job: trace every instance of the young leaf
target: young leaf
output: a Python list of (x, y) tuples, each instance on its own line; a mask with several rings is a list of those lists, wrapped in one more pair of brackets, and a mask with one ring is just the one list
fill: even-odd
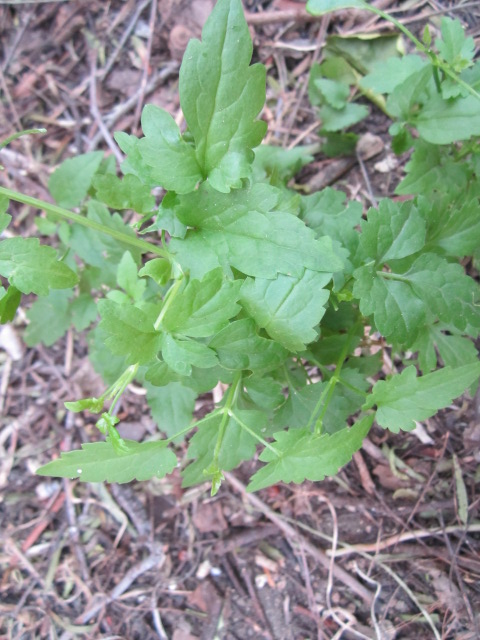
[(95, 197), (109, 207), (118, 210), (131, 209), (139, 213), (147, 213), (151, 211), (155, 204), (155, 199), (149, 192), (145, 185), (138, 177), (133, 174), (127, 174), (121, 180), (115, 174), (104, 174), (102, 175), (96, 175), (93, 180), (93, 186), (97, 192)]
[(327, 476), (335, 475), (339, 469), (350, 461), (353, 455), (361, 446), (363, 441), (371, 427), (373, 420), (373, 416), (366, 416), (357, 422), (350, 428), (346, 428), (332, 435), (326, 434), (318, 435), (312, 434), (308, 429), (291, 429), (275, 434), (276, 441), (273, 447), (278, 451), (278, 455), (265, 447), (259, 458), (263, 462), (268, 462), (266, 466), (261, 468), (252, 478), (247, 488), (250, 491), (256, 491), (282, 481), (300, 483), (307, 479), (314, 481), (321, 481)]
[(101, 318), (99, 325), (100, 329), (105, 333), (105, 345), (113, 354), (125, 356), (127, 364), (144, 364), (154, 359), (161, 346), (162, 340), (162, 334), (155, 330), (152, 323), (143, 311), (136, 307), (129, 305), (121, 305), (109, 300), (99, 300), (98, 307)]
[(480, 136), (480, 117), (479, 100), (475, 95), (448, 100), (444, 100), (440, 95), (432, 95), (417, 115), (412, 115), (410, 121), (417, 129), (423, 139), (433, 144), (449, 144), (457, 141), (468, 140), (473, 136)]
[(191, 280), (179, 296), (175, 298), (163, 317), (162, 326), (166, 331), (173, 332), (192, 337), (206, 337), (211, 336), (225, 327), (229, 319), (237, 315), (240, 308), (237, 302), (242, 281), (229, 281), (225, 279), (222, 269), (218, 268), (207, 273), (202, 280)]
[(41, 297), (35, 301), (27, 312), (27, 317), (29, 322), (24, 334), (24, 339), (27, 346), (33, 346), (42, 343), (46, 346), (51, 346), (65, 334), (71, 325), (71, 318), (69, 304), (69, 299), (72, 295), (72, 291), (68, 290), (52, 290), (47, 296)]
[(162, 356), (171, 369), (181, 375), (189, 376), (192, 371), (192, 366), (208, 369), (217, 365), (218, 361), (215, 352), (204, 344), (193, 340), (180, 340), (173, 338), (170, 334), (166, 334), (163, 341), (162, 350)]
[(243, 319), (232, 322), (209, 342), (209, 346), (216, 351), (221, 365), (227, 369), (236, 370), (246, 369), (254, 372), (267, 371), (276, 368), (282, 364), (287, 355), (287, 351), (278, 343), (264, 338), (258, 335), (255, 323), (252, 319)]
[(37, 470), (37, 475), (70, 478), (78, 478), (83, 481), (92, 482), (110, 482), (125, 483), (136, 479), (140, 481), (147, 480), (153, 477), (161, 478), (172, 472), (177, 463), (176, 455), (161, 442), (148, 442), (140, 443), (125, 439), (126, 451), (120, 455), (116, 453), (113, 444), (109, 442), (99, 442), (82, 444), (82, 449), (61, 454), (61, 458), (54, 460)]
[(137, 274), (141, 277), (150, 276), (158, 285), (166, 285), (171, 276), (171, 264), (166, 260), (162, 258), (156, 258), (158, 259), (153, 259), (147, 262)]
[[(150, 168), (150, 179), (165, 189), (175, 191), (179, 193), (188, 193), (193, 190), (202, 177), (201, 169), (196, 159), (194, 148), (183, 139), (177, 124), (171, 115), (162, 109), (153, 105), (147, 105), (143, 108), (141, 123), (145, 136), (135, 143), (135, 148), (141, 159), (143, 164)], [(128, 160), (132, 163), (135, 159), (128, 154)], [(141, 175), (141, 166), (138, 171)], [(116, 140), (121, 142), (121, 138)]]
[(78, 281), (77, 275), (64, 263), (58, 260), (56, 251), (52, 247), (40, 245), (38, 238), (8, 238), (0, 242), (0, 274), (8, 279), (10, 283), (23, 293), (33, 293), (40, 296), (48, 295), (50, 289), (65, 289), (73, 287)]
[(117, 271), (117, 280), (118, 286), (122, 288), (130, 297), (134, 302), (138, 302), (141, 300), (146, 287), (146, 281), (138, 278), (137, 266), (130, 252), (126, 251), (120, 261)]
[(4, 324), (13, 320), (21, 301), (21, 293), (15, 286), (9, 286), (6, 292), (2, 287), (0, 290), (3, 294), (0, 298), (0, 324)]
[(368, 211), (367, 220), (360, 225), (362, 230), (359, 248), (361, 255), (370, 258), (374, 258), (379, 265), (392, 260), (404, 258), (417, 252), (422, 249), (425, 243), (426, 226), (423, 218), (411, 202), (399, 203), (387, 199), (380, 201), (378, 210), (373, 208)]
[[(266, 421), (265, 413), (258, 411), (243, 411), (236, 409), (234, 414), (228, 419), (219, 454), (217, 470), (229, 471), (235, 467), (243, 460), (250, 460), (255, 453), (257, 440), (246, 430), (239, 423), (235, 416), (253, 432), (259, 434)], [(219, 428), (222, 421), (222, 413), (215, 413), (210, 416), (199, 427), (197, 432), (190, 441), (188, 452), (188, 459), (197, 458), (183, 471), (183, 488), (205, 481), (205, 476), (214, 461), (213, 456)]]
[(464, 29), (461, 23), (458, 19), (454, 20), (444, 17), (441, 22), (441, 30), (442, 38), (435, 41), (436, 46), (441, 56), (451, 67), (457, 73), (459, 73), (471, 64), (475, 53), (475, 43), (473, 37), (466, 37)]
[(307, 269), (300, 278), (296, 278), (280, 274), (273, 281), (260, 278), (253, 279), (247, 278), (242, 285), (241, 294), (241, 302), (247, 312), (256, 322), (258, 326), (265, 329), (270, 337), (291, 351), (301, 351), (305, 349), (305, 345), (314, 340), (318, 334), (314, 327), (318, 325), (325, 312), (325, 306), (328, 301), (330, 292), (324, 288), (331, 279), (331, 274), (311, 271)]
[(188, 231), (184, 240), (172, 239), (169, 246), (178, 257), (184, 270), (189, 270), (196, 278), (221, 265), (227, 274), (231, 267), (253, 277), (272, 279), (279, 273), (299, 277), (303, 274), (304, 268), (330, 273), (342, 269), (342, 262), (335, 252), (329, 237), (315, 239), (315, 234), (296, 216), (275, 209), (281, 206), (282, 192), (269, 185), (257, 184), (250, 189), (237, 190), (228, 195), (215, 193), (211, 187), (204, 185), (197, 191), (179, 200), (177, 215), (184, 224), (195, 228)]
[(254, 157), (252, 149), (260, 143), (266, 131), (266, 124), (256, 119), (265, 102), (265, 68), (258, 64), (249, 67), (252, 54), (252, 44), (241, 0), (219, 0), (203, 28), (202, 41), (190, 40), (180, 70), (180, 100), (183, 112), (196, 146), (196, 157), (204, 176), (216, 190), (227, 193), (233, 188), (242, 187), (242, 179), (249, 177), (251, 170), (250, 165)]
[(190, 424), (195, 406), (195, 402), (197, 395), (191, 388), (186, 387), (178, 382), (171, 382), (165, 386), (157, 387), (148, 384), (144, 385), (147, 390), (147, 402), (149, 406), (153, 417), (159, 429), (169, 437), (173, 437), (180, 431)]
[(55, 171), (51, 176), (48, 183), (49, 190), (58, 205), (67, 208), (72, 208), (80, 205), (84, 198), (85, 198), (90, 187), (94, 176), (100, 166), (103, 156), (103, 152), (99, 151), (95, 151), (65, 160)]
[(379, 425), (396, 433), (401, 429), (406, 430), (411, 430), (415, 428), (415, 421), (425, 420), (433, 415), (440, 409), (447, 407), (453, 399), (461, 395), (480, 375), (480, 363), (476, 362), (454, 369), (448, 367), (421, 377), (417, 377), (416, 367), (410, 366), (403, 370), (401, 374), (386, 381), (380, 381), (376, 383), (363, 408), (368, 409), (377, 406), (376, 420)]
[(84, 411), (89, 411), (92, 413), (99, 413), (103, 411), (104, 403), (104, 397), (98, 398), (93, 397), (76, 401), (66, 402), (64, 404), (67, 409), (72, 412), (76, 413)]

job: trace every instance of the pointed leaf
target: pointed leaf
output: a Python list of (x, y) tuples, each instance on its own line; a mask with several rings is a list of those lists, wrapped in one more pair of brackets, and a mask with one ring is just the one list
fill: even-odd
[(216, 190), (227, 193), (232, 188), (241, 188), (242, 179), (251, 175), (252, 149), (260, 143), (266, 131), (266, 124), (256, 119), (265, 102), (265, 68), (258, 64), (249, 67), (252, 54), (252, 43), (240, 0), (219, 0), (203, 28), (202, 41), (191, 40), (186, 50), (180, 72), (180, 99), (185, 118), (196, 144), (196, 157), (204, 175)]
[(335, 475), (339, 469), (350, 461), (353, 455), (361, 446), (373, 423), (373, 416), (367, 416), (357, 422), (350, 428), (343, 429), (332, 435), (327, 434), (315, 435), (305, 429), (293, 429), (275, 434), (276, 441), (273, 445), (278, 452), (278, 456), (266, 447), (260, 456), (260, 460), (269, 463), (255, 474), (247, 487), (248, 491), (257, 491), (281, 481), (300, 483), (305, 480), (320, 481), (326, 477)]
[(305, 345), (315, 340), (318, 334), (314, 327), (318, 325), (325, 312), (325, 306), (328, 301), (330, 292), (324, 288), (331, 279), (332, 274), (315, 272), (306, 269), (300, 278), (296, 278), (280, 274), (273, 280), (247, 278), (241, 288), (241, 302), (247, 312), (256, 322), (258, 326), (265, 329), (270, 337), (291, 351), (301, 351), (305, 349)]
[(61, 458), (54, 460), (37, 470), (37, 475), (70, 478), (78, 478), (83, 481), (92, 482), (113, 482), (122, 483), (129, 482), (135, 479), (142, 481), (155, 477), (160, 478), (173, 471), (177, 463), (177, 459), (174, 453), (161, 442), (148, 442), (140, 443), (130, 440), (124, 440), (127, 449), (121, 455), (117, 454), (111, 442), (99, 442), (82, 444), (82, 449), (61, 454)]
[(477, 362), (453, 369), (448, 367), (421, 377), (417, 377), (416, 367), (410, 366), (403, 370), (401, 374), (386, 381), (380, 381), (376, 383), (363, 408), (368, 409), (377, 406), (376, 420), (379, 425), (396, 433), (401, 429), (406, 430), (411, 430), (415, 428), (415, 421), (423, 421), (435, 414), (438, 410), (447, 407), (454, 399), (462, 394), (480, 375), (480, 363)]
[(103, 156), (103, 152), (99, 151), (94, 151), (65, 160), (55, 171), (50, 177), (48, 185), (50, 192), (58, 205), (67, 208), (72, 208), (81, 204), (87, 193), (92, 183), (93, 178), (101, 163)]
[(7, 238), (0, 242), (0, 274), (8, 279), (10, 283), (23, 293), (33, 293), (37, 295), (44, 296), (48, 294), (50, 289), (64, 289), (72, 287), (77, 283), (78, 277), (66, 264), (58, 260), (56, 251), (52, 247), (40, 245), (38, 238), (18, 238)]

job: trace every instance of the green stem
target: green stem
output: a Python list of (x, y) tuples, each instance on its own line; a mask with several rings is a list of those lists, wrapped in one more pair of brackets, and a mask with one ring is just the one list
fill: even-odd
[(231, 409), (236, 397), (239, 385), (242, 378), (242, 372), (236, 372), (234, 379), (228, 393), (224, 407), (220, 410), (223, 415), (219, 428), (217, 439), (214, 451), (213, 464), (218, 466), (218, 463), (221, 447), (224, 437), (227, 424), (230, 417)]
[(164, 303), (160, 312), (160, 313), (155, 322), (154, 325), (155, 330), (158, 330), (167, 311), (170, 306), (175, 298), (177, 293), (181, 286), (183, 282), (183, 276), (181, 276), (175, 283), (167, 292), (164, 299)]
[(260, 436), (237, 416), (233, 411), (230, 411), (229, 414), (238, 424), (254, 438), (264, 446), (274, 453), (277, 457), (281, 457), (280, 452), (272, 445)]
[(323, 420), (337, 384), (340, 380), (340, 373), (346, 358), (350, 352), (352, 341), (360, 324), (358, 320), (349, 331), (349, 337), (345, 342), (343, 348), (337, 361), (335, 370), (327, 385), (321, 394), (307, 425), (307, 429), (310, 428), (315, 420), (314, 430), (316, 434), (320, 434), (322, 430)]
[(408, 283), (410, 282), (409, 279), (399, 275), (395, 273), (383, 271), (377, 271), (376, 274), (384, 278), (401, 282)]
[(418, 50), (426, 55), (431, 61), (434, 66), (439, 68), (454, 81), (479, 100), (480, 100), (480, 94), (476, 90), (463, 80), (454, 72), (453, 72), (448, 64), (444, 62), (433, 52), (429, 49), (419, 40), (414, 36), (412, 32), (399, 21), (390, 14), (387, 13), (378, 8), (363, 2), (364, 8), (369, 11), (390, 22), (413, 42)]
[(110, 408), (109, 413), (111, 413), (128, 385), (134, 378), (137, 372), (139, 367), (138, 362), (136, 364), (129, 366), (115, 383), (110, 388), (105, 395), (114, 395)]
[(192, 423), (183, 429), (172, 436), (166, 439), (161, 441), (167, 445), (169, 444), (181, 436), (185, 435), (189, 432), (194, 428), (198, 427), (204, 423), (210, 420), (223, 410), (217, 409), (211, 412), (203, 418), (196, 422)]
[(108, 227), (102, 224), (58, 206), (14, 191), (0, 186), (0, 195), (3, 195), (12, 200), (43, 210), (47, 211), (62, 218), (91, 229), (106, 234), (123, 243), (138, 248), (144, 253), (153, 253), (172, 262), (172, 257), (169, 252), (149, 242), (143, 240), (139, 238), (130, 236), (120, 231)]
[(44, 128), (34, 128), (32, 129), (28, 129), (17, 132), (11, 135), (2, 141), (0, 143), (0, 150), (4, 148), (11, 142), (25, 135), (36, 134), (44, 134), (48, 131)]

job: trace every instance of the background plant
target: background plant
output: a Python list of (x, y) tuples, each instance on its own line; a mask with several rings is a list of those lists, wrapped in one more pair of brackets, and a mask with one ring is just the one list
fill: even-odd
[[(110, 386), (98, 397), (67, 404), (71, 410), (104, 411), (97, 425), (107, 441), (87, 444), (42, 468), (41, 473), (119, 482), (165, 475), (178, 463), (168, 444), (197, 427), (188, 447), (191, 462), (184, 472), (185, 486), (210, 478), (215, 492), (224, 471), (253, 456), (259, 443), (263, 448), (260, 459), (267, 464), (251, 479), (252, 491), (279, 481), (319, 480), (336, 472), (360, 446), (373, 422), (391, 430), (408, 429), (448, 404), (479, 378), (480, 370), (472, 340), (479, 332), (478, 286), (457, 261), (478, 249), (477, 115), (473, 52), (452, 21), (445, 22), (435, 55), (422, 43), (426, 60), (402, 62), (395, 86), (379, 86), (374, 72), (362, 80), (364, 89), (387, 95), (386, 108), (397, 120), (392, 129), (396, 150), (416, 147), (400, 192), (420, 195), (407, 203), (385, 200), (362, 221), (362, 208), (331, 189), (305, 197), (282, 186), (299, 166), (298, 155), (275, 150), (254, 153), (266, 130), (257, 118), (265, 99), (263, 66), (250, 65), (251, 45), (240, 2), (220, 0), (204, 29), (202, 41), (190, 43), (180, 73), (180, 98), (188, 128), (183, 135), (169, 114), (148, 104), (142, 115), (143, 138), (117, 133), (117, 142), (126, 155), (122, 180), (116, 177), (113, 162), (96, 152), (66, 161), (53, 175), (49, 185), (57, 207), (2, 189), (2, 221), (8, 225), (7, 196), (47, 210), (49, 219), (41, 221), (40, 232), (60, 236), (60, 254), (32, 239), (10, 238), (0, 244), (0, 272), (11, 283), (0, 302), (3, 321), (12, 318), (23, 292), (43, 296), (31, 307), (27, 341), (52, 343), (72, 324), (80, 331), (101, 320), (88, 334), (92, 361)], [(133, 378), (145, 384), (149, 404), (167, 439), (138, 443), (119, 437), (114, 406)], [(373, 324), (407, 366), (398, 376), (371, 384), (381, 367), (380, 357), (371, 355), (372, 336), (365, 329)], [(190, 424), (195, 397), (220, 383), (229, 385), (221, 403), (201, 422)], [(112, 210), (135, 210), (152, 222), (146, 231), (161, 235), (161, 246), (143, 240)], [(158, 184), (168, 190), (157, 211), (150, 193)], [(316, 82), (332, 105), (334, 85)], [(348, 107), (344, 90), (336, 104)], [(444, 174), (463, 178), (444, 181)], [(432, 175), (431, 152), (437, 160)], [(410, 130), (421, 136), (414, 143)], [(431, 181), (425, 179), (427, 163)]]

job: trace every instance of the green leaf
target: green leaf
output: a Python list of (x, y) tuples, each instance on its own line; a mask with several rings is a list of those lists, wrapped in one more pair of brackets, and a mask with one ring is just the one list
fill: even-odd
[(464, 273), (463, 267), (456, 263), (450, 263), (436, 254), (423, 254), (414, 262), (408, 270), (400, 276), (403, 282), (410, 284), (415, 295), (426, 304), (430, 311), (446, 324), (450, 324), (459, 330), (466, 332), (474, 328), (474, 336), (480, 329), (480, 289), (475, 281)]
[(324, 78), (315, 78), (314, 83), (316, 87), (323, 99), (323, 103), (329, 105), (336, 110), (341, 110), (346, 106), (350, 93), (350, 89), (347, 84), (335, 80)]
[(192, 370), (192, 366), (208, 369), (217, 365), (218, 361), (215, 352), (204, 344), (196, 341), (178, 340), (167, 334), (163, 340), (162, 353), (164, 359), (171, 369), (181, 375), (189, 376)]
[(375, 267), (362, 267), (354, 272), (355, 281), (353, 289), (353, 295), (360, 300), (360, 309), (363, 315), (367, 316), (373, 314), (376, 328), (384, 337), (401, 344), (408, 344), (414, 340), (422, 324), (425, 320), (426, 311), (424, 302), (416, 296), (409, 285), (401, 281), (386, 278), (376, 271)]
[(309, 422), (314, 412), (320, 397), (326, 386), (326, 382), (315, 382), (317, 383), (307, 384), (299, 388), (290, 388), (287, 400), (275, 415), (273, 424), (274, 428), (305, 428)]
[(425, 208), (425, 213), (430, 227), (427, 233), (427, 246), (439, 248), (447, 255), (458, 257), (471, 256), (480, 245), (480, 222), (478, 197), (468, 201), (462, 192), (458, 201), (451, 202), (446, 201), (444, 205), (433, 200), (422, 199), (422, 204)]
[(208, 337), (221, 330), (228, 324), (228, 320), (236, 315), (241, 307), (236, 303), (239, 297), (241, 281), (225, 280), (222, 269), (218, 268), (207, 273), (202, 280), (191, 280), (180, 295), (176, 296), (163, 317), (162, 326), (166, 331), (173, 332), (192, 337)]
[(279, 273), (299, 277), (303, 274), (304, 268), (331, 273), (342, 269), (342, 262), (334, 251), (330, 238), (315, 239), (315, 234), (296, 216), (275, 209), (281, 206), (282, 192), (266, 184), (256, 184), (250, 189), (237, 190), (228, 195), (215, 193), (211, 187), (204, 185), (194, 193), (179, 199), (177, 215), (184, 224), (194, 228), (188, 231), (184, 240), (172, 239), (168, 247), (177, 255), (184, 270), (189, 270), (196, 278), (221, 265), (227, 274), (231, 273), (231, 266), (249, 276), (273, 279)]
[(64, 289), (73, 287), (78, 281), (77, 275), (64, 263), (58, 260), (56, 251), (52, 247), (40, 245), (38, 238), (8, 238), (0, 242), (0, 274), (8, 279), (10, 283), (23, 293), (33, 293), (40, 296), (48, 295), (50, 289)]
[(393, 92), (396, 87), (406, 81), (413, 74), (423, 69), (429, 63), (418, 55), (406, 55), (400, 58), (394, 57), (380, 61), (374, 65), (372, 71), (362, 78), (359, 83), (362, 88), (382, 94), (389, 94)]
[(353, 290), (354, 295), (359, 298), (361, 311), (365, 316), (373, 313), (377, 329), (385, 336), (396, 342), (409, 345), (414, 341), (427, 316), (438, 319), (474, 336), (478, 334), (480, 327), (480, 309), (478, 305), (479, 288), (473, 279), (465, 275), (461, 265), (449, 263), (436, 254), (423, 254), (416, 259), (406, 271), (394, 272), (375, 271), (373, 267), (364, 267), (355, 271), (354, 276), (356, 280)]
[(98, 307), (101, 318), (99, 327), (105, 334), (105, 345), (113, 354), (125, 356), (127, 364), (144, 364), (154, 359), (161, 346), (162, 336), (154, 327), (147, 315), (139, 308), (129, 305), (118, 304), (109, 300), (99, 300)]
[[(201, 169), (196, 159), (194, 148), (183, 139), (177, 124), (171, 115), (164, 110), (149, 104), (143, 108), (141, 123), (145, 136), (136, 142), (135, 148), (143, 163), (150, 168), (150, 179), (167, 190), (172, 190), (178, 193), (188, 193), (193, 190), (202, 177)], [(132, 161), (129, 155), (128, 161)]]
[(473, 37), (466, 37), (464, 28), (458, 19), (453, 20), (443, 16), (441, 23), (441, 29), (442, 39), (436, 39), (435, 44), (440, 54), (456, 73), (460, 72), (472, 63), (475, 52), (475, 43)]
[(379, 204), (378, 210), (373, 208), (368, 211), (367, 220), (361, 224), (360, 252), (363, 256), (375, 259), (378, 265), (392, 260), (404, 258), (421, 250), (425, 244), (426, 224), (423, 218), (411, 202), (399, 203), (385, 198)]
[(330, 292), (324, 288), (331, 279), (331, 274), (305, 270), (300, 279), (280, 274), (273, 280), (247, 278), (242, 285), (241, 294), (241, 302), (246, 311), (256, 322), (259, 327), (264, 328), (272, 339), (291, 351), (301, 351), (305, 349), (305, 345), (316, 339), (318, 332), (314, 329), (319, 323), (325, 312), (325, 306), (328, 301)]
[(291, 149), (266, 144), (262, 144), (254, 150), (255, 158), (252, 166), (253, 170), (253, 182), (268, 181), (275, 186), (284, 184), (298, 173), (302, 167), (313, 161), (314, 145), (304, 146), (299, 145)]
[(147, 262), (137, 274), (141, 277), (150, 276), (158, 285), (165, 285), (170, 280), (171, 274), (171, 264), (166, 260), (162, 258), (156, 258), (158, 259), (153, 259)]
[(435, 414), (438, 410), (449, 406), (453, 399), (461, 395), (480, 375), (480, 362), (453, 369), (448, 367), (421, 377), (417, 377), (416, 367), (410, 366), (403, 370), (401, 374), (386, 381), (380, 381), (376, 383), (363, 408), (368, 409), (377, 406), (376, 420), (379, 425), (396, 433), (401, 429), (406, 430), (411, 430), (415, 428), (415, 421), (423, 421)]
[(327, 105), (322, 106), (319, 111), (319, 115), (321, 122), (321, 131), (332, 132), (340, 131), (357, 123), (367, 117), (369, 112), (367, 106), (349, 103), (341, 109), (335, 109)]
[(117, 273), (117, 283), (130, 297), (135, 303), (142, 299), (146, 286), (146, 281), (138, 278), (137, 266), (130, 252), (126, 251), (122, 257), (118, 266)]
[[(229, 417), (220, 449), (217, 468), (224, 471), (228, 471), (234, 468), (243, 460), (250, 460), (255, 453), (257, 441), (250, 433), (240, 426), (239, 422), (235, 419), (235, 415), (255, 433), (259, 434), (266, 420), (265, 413), (258, 411), (243, 411), (236, 409), (235, 414)], [(182, 473), (183, 479), (182, 487), (187, 487), (205, 481), (205, 473), (213, 463), (214, 450), (222, 418), (221, 411), (207, 417), (205, 421), (200, 425), (197, 432), (190, 441), (188, 452), (188, 458), (192, 459), (196, 458), (195, 462), (191, 463)]]
[(425, 195), (437, 191), (448, 193), (457, 189), (462, 190), (466, 188), (469, 171), (466, 163), (459, 163), (454, 160), (451, 149), (427, 143), (417, 139), (414, 143), (414, 151), (409, 161), (405, 166), (406, 176), (396, 188), (395, 193), (400, 194), (421, 194)]
[(221, 365), (227, 369), (236, 370), (250, 370), (254, 372), (266, 371), (277, 368), (283, 363), (287, 355), (287, 351), (278, 343), (264, 338), (258, 335), (255, 323), (252, 319), (243, 319), (232, 322), (209, 342), (209, 346), (216, 351)]
[(55, 171), (51, 176), (48, 183), (49, 190), (58, 205), (67, 208), (72, 208), (80, 205), (86, 196), (95, 174), (99, 168), (103, 157), (103, 152), (99, 151), (95, 151), (65, 160)]
[(149, 385), (145, 385), (147, 392), (147, 402), (150, 408), (152, 416), (159, 429), (169, 437), (173, 437), (180, 431), (185, 428), (190, 424), (195, 406), (195, 402), (197, 395), (191, 388), (186, 387), (178, 382), (171, 382), (165, 386), (159, 387)]
[(93, 186), (96, 190), (96, 198), (111, 208), (118, 210), (123, 210), (130, 209), (140, 213), (147, 213), (151, 211), (155, 205), (155, 200), (145, 185), (138, 177), (133, 174), (127, 174), (121, 180), (115, 174), (105, 174), (101, 175), (96, 175), (93, 180)]
[(285, 398), (282, 391), (282, 384), (268, 377), (262, 377), (253, 375), (246, 379), (244, 383), (244, 386), (250, 398), (256, 405), (262, 409), (271, 410), (275, 409), (285, 402)]
[(466, 364), (478, 361), (478, 353), (472, 340), (451, 332), (456, 329), (438, 323), (434, 325), (429, 325), (422, 327), (416, 340), (411, 347), (412, 352), (418, 351), (418, 365), (422, 372), (429, 372), (437, 367), (437, 360), (440, 358), (444, 365), (456, 368)]
[(71, 320), (77, 331), (82, 331), (97, 319), (97, 306), (95, 300), (90, 293), (82, 293), (82, 294), (70, 301), (70, 310)]
[(333, 11), (350, 8), (366, 8), (366, 3), (361, 0), (308, 0), (306, 7), (307, 11), (313, 15), (321, 15)]
[(14, 318), (21, 301), (21, 293), (15, 286), (11, 286), (5, 291), (2, 286), (1, 290), (2, 294), (0, 298), (0, 324), (4, 324), (12, 321)]
[(49, 463), (37, 470), (38, 475), (55, 477), (78, 478), (83, 481), (92, 482), (110, 482), (125, 483), (136, 479), (140, 481), (147, 480), (153, 477), (161, 478), (172, 472), (177, 463), (176, 455), (161, 442), (149, 442), (139, 443), (129, 440), (124, 440), (127, 450), (120, 455), (116, 453), (113, 444), (109, 442), (101, 442), (82, 444), (82, 449), (66, 453), (62, 453), (60, 458)]
[(52, 290), (47, 296), (41, 297), (35, 301), (27, 312), (27, 316), (29, 323), (24, 334), (24, 339), (28, 347), (42, 343), (46, 346), (51, 346), (65, 334), (71, 325), (71, 319), (69, 305), (69, 299), (72, 294), (70, 290), (64, 291)]
[(266, 124), (256, 119), (265, 103), (265, 68), (259, 64), (249, 66), (252, 54), (252, 44), (241, 0), (219, 0), (203, 28), (202, 41), (190, 40), (180, 70), (180, 100), (183, 112), (196, 146), (196, 157), (204, 176), (216, 190), (227, 193), (233, 188), (242, 187), (242, 179), (249, 177), (254, 156), (252, 149), (259, 145), (266, 131)]
[[(126, 251), (130, 252), (136, 264), (140, 263), (141, 251), (135, 247), (123, 243), (107, 235), (79, 225), (75, 225), (67, 228), (68, 234), (63, 240), (84, 262), (101, 270), (101, 284), (115, 289), (117, 282), (117, 267)], [(120, 216), (116, 213), (112, 215), (105, 206), (97, 201), (90, 200), (87, 207), (87, 218), (128, 235), (133, 238), (136, 234), (129, 226), (125, 224)]]
[(327, 476), (335, 476), (339, 469), (350, 461), (353, 455), (361, 446), (372, 425), (373, 416), (367, 416), (357, 422), (350, 428), (343, 429), (332, 435), (326, 434), (316, 435), (305, 429), (291, 429), (275, 434), (276, 441), (274, 446), (279, 456), (266, 447), (258, 459), (269, 464), (260, 469), (252, 478), (248, 487), (248, 491), (256, 491), (282, 481), (300, 483), (307, 479), (313, 481), (321, 481)]
[(104, 397), (99, 398), (91, 397), (93, 398), (80, 399), (82, 400), (65, 402), (64, 404), (67, 409), (68, 410), (75, 413), (81, 412), (86, 410), (92, 413), (99, 413), (103, 411), (104, 403)]
[(480, 116), (479, 101), (477, 97), (471, 95), (452, 100), (444, 100), (440, 95), (433, 95), (417, 115), (411, 118), (411, 122), (417, 129), (423, 139), (433, 144), (448, 144), (464, 140), (468, 140), (473, 136), (480, 135)]

